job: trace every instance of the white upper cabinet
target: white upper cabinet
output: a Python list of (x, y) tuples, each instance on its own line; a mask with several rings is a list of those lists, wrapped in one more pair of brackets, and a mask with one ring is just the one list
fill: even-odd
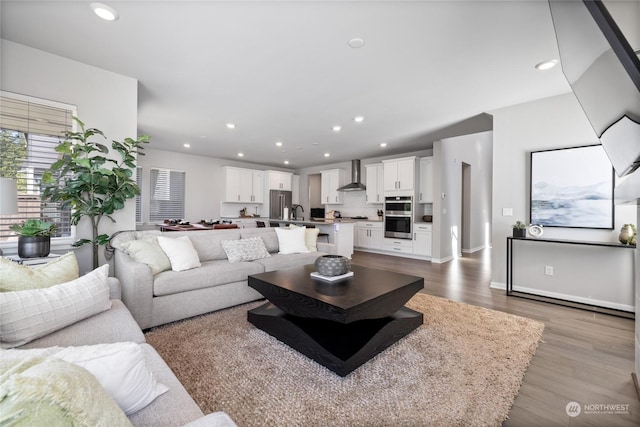
[(262, 171), (223, 166), (225, 183), (225, 202), (246, 203), (264, 203), (264, 174)]
[(384, 192), (413, 191), (415, 187), (415, 157), (404, 158), (387, 160), (383, 160)]
[(292, 191), (292, 178), (293, 174), (288, 172), (274, 171), (267, 171), (269, 190), (275, 190)]
[(344, 185), (344, 170), (340, 169), (332, 169), (334, 170), (321, 171), (321, 204), (343, 204), (343, 192), (337, 191), (337, 189)]
[(366, 165), (366, 203), (376, 203), (380, 204), (384, 203), (384, 171), (383, 164), (376, 164)]
[(433, 203), (433, 196), (434, 192), (433, 187), (434, 170), (433, 163), (433, 157), (420, 158), (419, 186), (418, 193), (418, 203)]

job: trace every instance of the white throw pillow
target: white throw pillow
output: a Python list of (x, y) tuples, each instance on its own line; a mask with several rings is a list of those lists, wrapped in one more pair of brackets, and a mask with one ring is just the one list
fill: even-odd
[(172, 268), (170, 260), (160, 246), (156, 237), (146, 239), (132, 240), (123, 243), (119, 246), (137, 262), (147, 264), (151, 269), (153, 276), (163, 271), (169, 270)]
[(157, 383), (152, 373), (147, 366), (143, 350), (139, 344), (131, 342), (121, 342), (119, 343), (102, 344), (73, 347), (54, 347), (39, 349), (29, 349), (25, 350), (15, 349), (3, 352), (3, 360), (9, 360), (14, 358), (23, 359), (30, 357), (47, 357), (52, 356), (75, 364), (85, 369), (95, 376), (100, 384), (126, 414), (130, 415), (142, 409), (169, 390), (167, 386)]
[(230, 263), (246, 261), (250, 261), (263, 258), (270, 257), (262, 238), (258, 236), (259, 237), (248, 238), (237, 240), (222, 240), (221, 244), (225, 252)]
[[(316, 228), (306, 228), (305, 237), (305, 244), (309, 252), (313, 252), (317, 251), (317, 241), (320, 229)], [(300, 228), (293, 224), (289, 224), (289, 228)]]
[(111, 308), (107, 278), (110, 265), (106, 264), (72, 281), (42, 289), (37, 289), (0, 293), (0, 348), (13, 348), (24, 344), (91, 316)]
[(79, 270), (77, 260), (74, 252), (69, 252), (62, 256), (54, 259), (42, 265), (31, 267), (25, 265), (21, 265), (9, 259), (0, 257), (0, 292), (14, 291), (18, 291), (30, 289), (43, 288), (71, 281), (79, 277)]
[(169, 259), (171, 264), (171, 269), (174, 271), (182, 271), (202, 266), (201, 265), (198, 254), (188, 236), (184, 236), (177, 238), (170, 238), (162, 236), (158, 236), (158, 243)]
[(278, 237), (279, 247), (279, 254), (308, 253), (309, 251), (306, 246), (305, 241), (306, 227), (301, 227), (292, 229), (282, 228), (274, 228)]

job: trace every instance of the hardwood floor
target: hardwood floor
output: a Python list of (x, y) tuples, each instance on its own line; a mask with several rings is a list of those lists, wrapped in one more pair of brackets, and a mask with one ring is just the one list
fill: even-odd
[[(542, 340), (525, 375), (522, 386), (504, 426), (640, 426), (640, 401), (636, 393), (631, 376), (634, 363), (634, 320), (515, 297), (507, 297), (504, 292), (489, 288), (491, 274), (490, 249), (486, 249), (443, 264), (433, 264), (429, 262), (357, 251), (351, 260), (355, 264), (390, 270), (425, 277), (425, 293), (538, 320), (546, 323)], [(575, 417), (567, 416), (566, 409), (568, 404), (575, 401), (581, 405), (582, 413)], [(608, 408), (601, 405), (617, 405), (624, 413), (607, 413)], [(584, 405), (588, 405), (590, 413), (586, 413)]]

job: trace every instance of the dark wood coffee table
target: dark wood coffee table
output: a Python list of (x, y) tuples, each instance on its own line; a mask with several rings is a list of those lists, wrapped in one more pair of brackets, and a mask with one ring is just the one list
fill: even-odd
[(267, 303), (248, 312), (249, 322), (341, 376), (345, 376), (423, 324), (423, 314), (404, 307), (405, 303), (424, 286), (424, 278), (359, 266), (351, 266), (355, 276), (336, 282), (327, 282), (309, 277), (316, 268), (312, 264), (294, 268), (252, 275), (248, 279), (249, 286), (257, 290), (268, 299)]

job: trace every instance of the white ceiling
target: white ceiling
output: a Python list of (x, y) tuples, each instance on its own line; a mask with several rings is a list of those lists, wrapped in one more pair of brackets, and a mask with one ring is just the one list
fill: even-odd
[[(534, 69), (536, 63), (559, 56), (547, 1), (103, 1), (118, 11), (120, 18), (110, 23), (95, 16), (86, 1), (3, 1), (1, 7), (2, 38), (138, 79), (139, 83), (139, 133), (151, 135), (151, 148), (240, 160), (236, 153), (244, 152), (244, 161), (296, 169), (316, 165), (430, 148), (427, 135), (480, 113), (570, 91), (559, 67), (543, 72)], [(358, 36), (366, 41), (361, 49), (350, 48), (347, 42)], [(352, 121), (355, 115), (366, 116), (361, 125)], [(227, 121), (237, 124), (233, 131), (224, 127)], [(336, 123), (343, 126), (338, 134), (331, 129)], [(276, 148), (275, 141), (283, 141), (284, 147)], [(389, 145), (385, 150), (378, 147), (383, 141)]]

